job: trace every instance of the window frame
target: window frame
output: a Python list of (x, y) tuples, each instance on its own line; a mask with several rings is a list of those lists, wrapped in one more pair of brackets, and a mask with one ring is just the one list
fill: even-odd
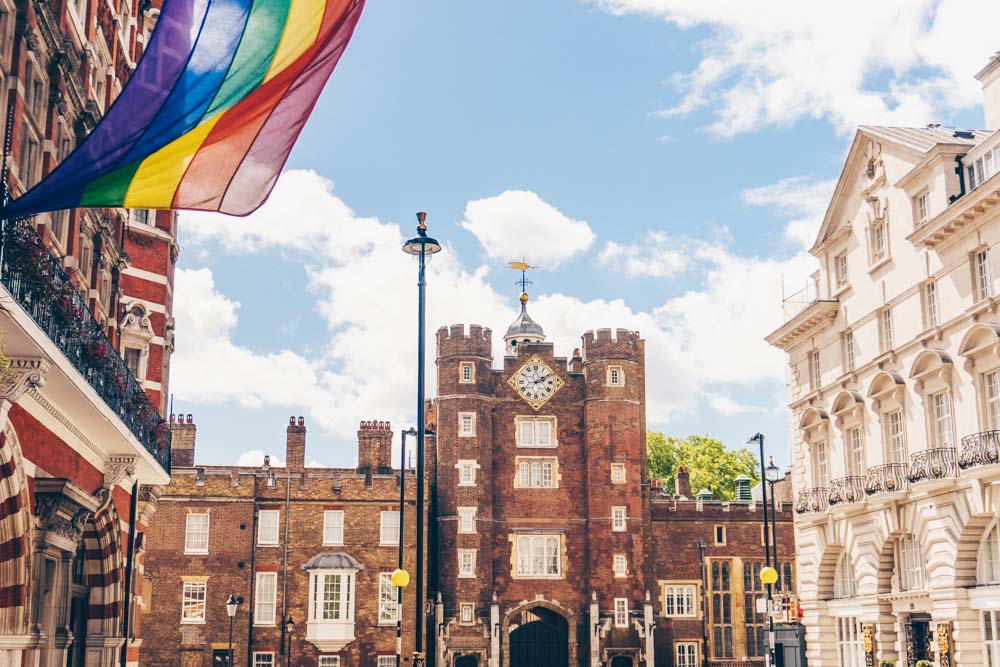
[(867, 470), (866, 464), (865, 440), (863, 427), (859, 424), (852, 424), (844, 429), (845, 458), (846, 470), (847, 475), (853, 477), (864, 476)]
[[(475, 363), (473, 362), (464, 361), (459, 363), (459, 384), (475, 384)], [(466, 378), (466, 371), (468, 371), (468, 378)]]
[(613, 609), (613, 623), (615, 628), (627, 628), (628, 626), (629, 609), (628, 598), (614, 598)]
[[(698, 667), (701, 665), (700, 660), (700, 651), (699, 642), (686, 640), (684, 641), (676, 641), (674, 644), (674, 663), (675, 667)], [(682, 659), (682, 649), (684, 649), (684, 656)], [(693, 656), (691, 649), (693, 649)]]
[(477, 558), (477, 549), (457, 548), (458, 578), (476, 578)]
[[(259, 571), (255, 573), (254, 616), (253, 626), (275, 626), (277, 619), (277, 572), (269, 572)], [(262, 591), (267, 590), (263, 587), (262, 582), (268, 579), (272, 579), (270, 600), (262, 600)], [(262, 614), (262, 605), (269, 605), (271, 609), (271, 613), (269, 617), (265, 614)]]
[(626, 578), (628, 575), (628, 566), (627, 555), (622, 552), (615, 552), (612, 557), (612, 569), (614, 578)]
[[(713, 527), (713, 537), (715, 546), (725, 546), (727, 543), (727, 526), (723, 524), (715, 524)], [(721, 534), (721, 540), (719, 539)]]
[(477, 484), (477, 469), (480, 467), (477, 461), (472, 459), (460, 459), (456, 462), (457, 476), (457, 486), (462, 487), (475, 487)]
[(884, 216), (871, 222), (868, 228), (869, 254), (869, 267), (874, 268), (889, 260), (890, 256), (889, 239), (888, 219)]
[(477, 421), (475, 412), (458, 412), (458, 433), (459, 437), (468, 438), (472, 438), (476, 437), (476, 431)]
[(318, 658), (318, 667), (340, 667), (340, 656), (336, 655), (320, 655)]
[(664, 617), (673, 618), (697, 618), (699, 614), (698, 595), (698, 584), (690, 583), (666, 582), (661, 585), (662, 611)]
[(476, 507), (468, 506), (461, 506), (456, 508), (457, 530), (457, 534), (476, 534)]
[(558, 458), (554, 456), (515, 456), (514, 489), (552, 489), (559, 488), (559, 469)]
[(610, 516), (611, 520), (611, 528), (612, 532), (627, 532), (628, 524), (627, 507), (625, 506), (616, 505), (611, 507), (611, 512)]
[(624, 367), (620, 365), (609, 365), (607, 369), (606, 382), (606, 386), (621, 387), (625, 385)]
[(923, 227), (930, 219), (929, 196), (929, 191), (925, 189), (913, 198), (914, 212), (915, 228)]
[(940, 326), (940, 304), (938, 290), (937, 280), (932, 279), (925, 282), (921, 291), (923, 296), (924, 304), (924, 322), (927, 329)]
[[(281, 521), (280, 510), (274, 509), (260, 509), (258, 512), (258, 525), (256, 545), (263, 547), (271, 547), (280, 545), (280, 529)], [(275, 537), (273, 541), (264, 541), (264, 535), (265, 523), (263, 518), (266, 514), (269, 517), (274, 517), (274, 524), (273, 528)], [(266, 528), (270, 531), (270, 525)]]
[[(209, 512), (188, 512), (185, 517), (185, 534), (184, 555), (208, 555), (210, 546), (210, 533), (211, 521)], [(192, 517), (203, 518), (205, 522), (204, 529), (204, 547), (191, 547), (192, 532), (191, 521)]]
[(973, 289), (974, 303), (978, 303), (987, 300), (993, 296), (992, 272), (991, 259), (991, 248), (987, 247), (976, 250), (972, 253), (973, 273)]
[(828, 440), (822, 439), (810, 444), (811, 455), (813, 468), (813, 480), (816, 488), (829, 488), (831, 478), (830, 476)]
[[(882, 413), (883, 433), (883, 440), (886, 448), (885, 457), (886, 463), (905, 464), (909, 462), (906, 436), (905, 417), (901, 407), (895, 407)], [(898, 432), (893, 428), (898, 422)]]
[[(927, 396), (931, 408), (927, 412), (927, 417), (929, 421), (930, 441), (936, 449), (955, 447), (954, 426), (954, 413), (950, 388), (946, 387)], [(946, 408), (939, 413), (939, 408)]]
[[(355, 612), (356, 588), (355, 570), (345, 569), (318, 569), (309, 571), (309, 596), (307, 614), (307, 623), (328, 624), (354, 624)], [(327, 611), (327, 602), (326, 577), (338, 577), (338, 586), (336, 598), (330, 600), (331, 608), (340, 618), (325, 618)]]
[[(259, 651), (253, 651), (253, 667), (275, 667), (275, 652)], [(259, 658), (264, 658), (269, 662), (260, 662)]]
[[(515, 433), (516, 449), (556, 449), (558, 445), (557, 428), (558, 424), (555, 416), (543, 415), (517, 415), (515, 419)], [(540, 423), (548, 423), (548, 444), (539, 444), (541, 431), (537, 428)], [(531, 423), (532, 438), (530, 442), (525, 442), (523, 429), (525, 423)]]
[(850, 284), (849, 277), (849, 272), (848, 253), (846, 249), (833, 256), (834, 268), (834, 273), (835, 293), (848, 288)]
[(822, 372), (820, 351), (817, 347), (810, 351), (809, 360), (809, 373), (811, 384), (811, 390), (818, 391), (822, 386)]
[(459, 604), (459, 624), (468, 626), (475, 624), (475, 606), (473, 603), (463, 602)]
[(855, 343), (853, 330), (849, 329), (844, 331), (842, 336), (843, 366), (847, 372), (855, 372), (857, 364), (857, 351)]
[(854, 616), (841, 616), (835, 618), (835, 644), (837, 652), (837, 667), (865, 667), (865, 656), (864, 651), (862, 625), (858, 617)]
[(927, 586), (927, 578), (926, 565), (920, 543), (911, 532), (896, 537), (895, 562), (896, 572), (899, 573), (898, 582), (899, 592), (918, 591), (925, 590)]
[[(207, 621), (207, 581), (182, 581), (181, 614), (181, 624), (205, 624)], [(200, 605), (201, 611), (200, 616), (192, 615), (188, 615), (188, 609), (197, 609), (199, 602), (196, 594), (200, 589)], [(189, 594), (189, 586), (193, 592)]]
[(392, 572), (380, 572), (378, 578), (378, 591), (377, 626), (396, 626), (398, 619), (398, 589), (392, 582)]
[[(379, 538), (379, 546), (399, 546), (399, 510), (382, 510), (380, 513)], [(386, 520), (391, 516), (395, 516), (394, 524), (387, 525)], [(387, 538), (387, 529), (391, 529), (391, 536)]]
[[(611, 475), (610, 479), (612, 484), (627, 484), (627, 471), (625, 463), (617, 462), (611, 463)], [(620, 475), (616, 476), (616, 472), (620, 472)]]
[[(515, 552), (513, 560), (513, 577), (517, 579), (564, 579), (562, 560), (564, 550), (563, 537), (560, 533), (514, 533), (512, 536)], [(550, 551), (550, 547), (553, 543), (555, 547), (554, 555)], [(537, 571), (536, 567), (541, 560), (541, 572)], [(536, 547), (541, 545), (541, 554), (537, 553)], [(551, 573), (551, 565), (555, 566), (555, 571)]]
[(883, 353), (891, 352), (895, 347), (893, 315), (892, 307), (888, 305), (879, 312), (879, 327), (880, 341)]

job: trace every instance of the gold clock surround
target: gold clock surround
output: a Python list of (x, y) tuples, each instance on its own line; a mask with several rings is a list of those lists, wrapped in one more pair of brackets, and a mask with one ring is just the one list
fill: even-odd
[[(536, 411), (540, 409), (565, 383), (553, 369), (535, 353), (520, 367), (511, 375), (507, 382), (518, 395)], [(525, 373), (528, 368), (534, 366), (539, 366), (544, 368), (550, 374), (553, 381), (551, 391), (546, 395), (538, 397), (531, 397), (519, 387), (518, 379)]]

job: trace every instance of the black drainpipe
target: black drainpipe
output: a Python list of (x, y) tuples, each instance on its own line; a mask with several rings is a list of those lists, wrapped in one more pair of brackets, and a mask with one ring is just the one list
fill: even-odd
[(959, 194), (949, 198), (949, 203), (952, 203), (966, 194), (965, 175), (965, 171), (962, 160), (966, 156), (963, 154), (955, 157), (956, 168), (955, 171), (959, 179), (960, 190)]
[(254, 634), (253, 633), (254, 621), (255, 573), (256, 541), (256, 537), (258, 514), (256, 496), (253, 501), (252, 516), (252, 528), (250, 536), (251, 551), (250, 570), (250, 588), (248, 616), (248, 629), (247, 634), (248, 638), (247, 649), (247, 667), (254, 667), (252, 663)]
[(123, 612), (123, 644), (120, 656), (120, 667), (127, 667), (127, 651), (131, 634), (130, 621), (130, 613), (134, 595), (134, 589), (132, 579), (136, 534), (137, 508), (139, 485), (137, 480), (133, 485), (131, 494), (130, 503), (129, 531), (127, 549), (127, 557), (124, 577), (126, 596)]

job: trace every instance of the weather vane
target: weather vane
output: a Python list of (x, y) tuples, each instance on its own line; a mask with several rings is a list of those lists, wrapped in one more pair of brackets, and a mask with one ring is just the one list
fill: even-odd
[(526, 274), (527, 270), (537, 268), (537, 267), (529, 265), (523, 256), (520, 261), (512, 261), (508, 263), (509, 268), (516, 270), (521, 271), (521, 279), (515, 282), (516, 285), (520, 285), (522, 293), (526, 293), (526, 286), (534, 283), (528, 279), (527, 281)]

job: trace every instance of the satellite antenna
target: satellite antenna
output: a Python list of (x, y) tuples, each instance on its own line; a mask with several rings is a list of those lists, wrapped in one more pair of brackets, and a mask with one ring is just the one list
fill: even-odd
[(534, 283), (528, 279), (527, 281), (526, 274), (527, 270), (538, 268), (538, 267), (530, 265), (526, 262), (524, 257), (519, 261), (512, 261), (508, 263), (509, 268), (516, 270), (521, 272), (521, 279), (515, 282), (516, 285), (520, 285), (522, 293), (526, 293), (526, 286)]

